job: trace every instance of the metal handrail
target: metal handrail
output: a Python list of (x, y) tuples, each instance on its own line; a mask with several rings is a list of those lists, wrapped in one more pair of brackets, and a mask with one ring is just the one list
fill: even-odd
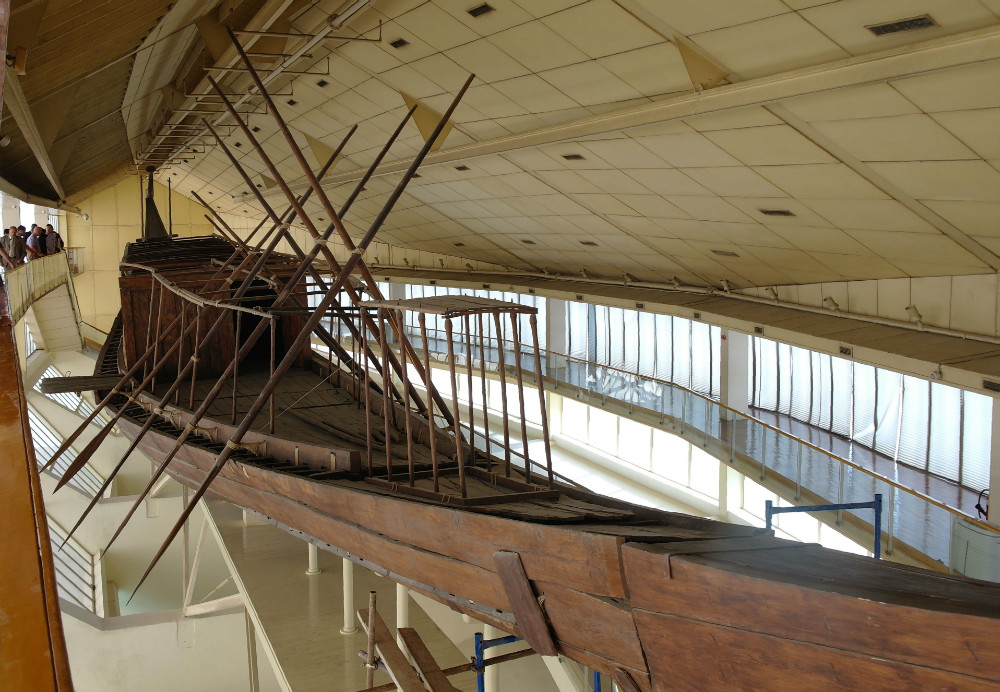
[[(790, 433), (747, 414), (720, 403), (710, 397), (678, 384), (659, 378), (629, 371), (610, 365), (583, 359), (556, 351), (545, 349), (538, 349), (548, 356), (559, 357), (582, 364), (607, 369), (625, 375), (646, 380), (679, 390), (684, 393), (697, 397), (712, 405), (773, 432), (787, 439), (794, 444), (813, 450), (827, 457), (832, 461), (855, 470), (947, 512), (956, 517), (996, 534), (1000, 534), (1000, 528), (964, 513), (925, 494), (879, 474), (856, 463), (814, 445)], [(511, 340), (501, 339), (496, 335), (491, 340), (508, 344), (514, 344)], [(562, 382), (548, 375), (542, 376), (554, 383)], [(442, 330), (428, 328), (427, 332), (442, 333)]]

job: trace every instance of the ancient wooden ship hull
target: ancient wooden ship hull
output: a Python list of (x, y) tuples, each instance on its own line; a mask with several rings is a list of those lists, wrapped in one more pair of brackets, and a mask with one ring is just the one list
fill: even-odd
[[(383, 452), (370, 472), (364, 465), (363, 428), (354, 443), (322, 444), (323, 420), (384, 431), (383, 408), (365, 411), (359, 402), (385, 397), (374, 385), (368, 390), (344, 369), (328, 372), (324, 361), (313, 359), (295, 370), (287, 391), (276, 390), (284, 415), (270, 434), (264, 417), (210, 484), (210, 492), (473, 617), (523, 638), (540, 653), (558, 653), (615, 677), (623, 689), (659, 690), (942, 689), (1000, 689), (1000, 651), (993, 634), (1000, 618), (1000, 586), (912, 568), (777, 539), (768, 531), (633, 506), (568, 485), (527, 479), (517, 466), (506, 477), (502, 455), (466, 452), (464, 499), (458, 492), (454, 437), (437, 429), (438, 493), (431, 490), (428, 437), (413, 440), (413, 485), (404, 459), (390, 455), (393, 480)], [(243, 412), (240, 400), (259, 390), (264, 373), (240, 375), (245, 389), (196, 422), (192, 412), (213, 378), (193, 382), (193, 400), (162, 406), (161, 388), (141, 394), (132, 404), (119, 394), (120, 426), (155, 463), (175, 451), (166, 473), (193, 489), (203, 488)], [(98, 374), (124, 373), (129, 340), (139, 344), (153, 318), (133, 313), (109, 341)], [(143, 272), (131, 265), (123, 278), (123, 292), (134, 294)], [(418, 417), (392, 402), (397, 429), (405, 416)], [(135, 307), (156, 302), (142, 293), (125, 304)], [(203, 268), (183, 271), (189, 282)], [(195, 430), (176, 450), (184, 430)]]
[[(775, 539), (772, 532), (640, 507), (594, 494), (555, 473), (548, 453), (543, 378), (536, 378), (545, 459), (532, 459), (525, 419), (525, 372), (541, 373), (533, 307), (463, 297), (385, 301), (361, 257), (450, 118), (471, 76), (361, 239), (355, 243), (341, 221), (412, 114), (412, 109), (339, 210), (335, 210), (319, 182), (353, 133), (353, 129), (320, 172), (314, 175), (234, 34), (230, 35), (246, 69), (309, 181), (309, 190), (296, 198), (222, 87), (210, 80), (222, 104), (290, 202), (284, 214), (276, 214), (211, 124), (205, 125), (268, 214), (270, 230), (243, 240), (206, 204), (221, 237), (148, 239), (128, 246), (121, 268), (122, 314), (100, 357), (97, 375), (118, 377), (115, 386), (100, 385), (98, 405), (159, 468), (133, 506), (133, 513), (164, 471), (195, 491), (137, 588), (207, 492), (229, 500), (458, 610), (522, 638), (539, 654), (561, 654), (613, 677), (622, 690), (734, 690), (871, 689), (1000, 690), (1000, 586)], [(449, 382), (441, 392), (432, 377), (425, 318), (430, 314), (444, 321)], [(485, 416), (458, 398), (463, 385), (467, 401), (488, 378), (498, 378), (503, 401), (497, 415)], [(82, 449), (60, 483), (78, 471), (108, 433), (109, 426)], [(324, 211), (324, 231), (310, 220), (302, 205), (313, 192)], [(310, 247), (302, 249), (288, 229), (295, 218), (308, 230)], [(422, 353), (414, 347), (403, 311), (417, 315)], [(339, 262), (328, 242), (335, 231), (348, 259)], [(96, 410), (52, 457), (57, 458), (96, 417)], [(319, 339), (329, 354), (324, 362), (312, 356), (312, 339)], [(294, 255), (274, 252), (283, 240)]]

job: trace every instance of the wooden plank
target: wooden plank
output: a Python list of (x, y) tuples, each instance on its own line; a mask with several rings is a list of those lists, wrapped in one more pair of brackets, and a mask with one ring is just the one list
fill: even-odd
[(92, 391), (103, 389), (110, 389), (117, 385), (121, 378), (116, 375), (104, 376), (86, 376), (52, 377), (41, 379), (40, 388), (43, 394), (50, 394), (71, 392)]
[(454, 686), (449, 682), (445, 674), (437, 663), (421, 638), (413, 628), (398, 628), (397, 632), (403, 640), (417, 670), (429, 688), (431, 692), (458, 692)]
[(29, 427), (20, 366), (14, 338), (14, 326), (7, 315), (7, 296), (0, 290), (0, 380), (3, 384), (3, 395), (0, 399), (0, 444), (3, 450), (3, 462), (0, 466), (0, 523), (3, 527), (3, 558), (0, 562), (0, 601), (3, 623), (0, 627), (0, 688), (14, 690), (71, 690), (72, 686), (59, 608), (48, 528)]
[(683, 542), (661, 545), (625, 544), (622, 553), (632, 604), (637, 608), (856, 652), (866, 655), (1000, 681), (1000, 648), (996, 644), (995, 622), (1000, 608), (1000, 585), (959, 580), (895, 564), (891, 569), (870, 559), (811, 547), (692, 555), (675, 555), (671, 560), (672, 580), (664, 581), (669, 551), (685, 549)]
[[(390, 677), (402, 692), (426, 692), (421, 680), (400, 649), (377, 611), (374, 615), (375, 645), (376, 653), (385, 666)], [(357, 610), (358, 617), (366, 633), (368, 633), (368, 623), (369, 613), (368, 608)]]
[(1000, 683), (860, 654), (853, 652), (671, 616), (636, 610), (636, 623), (646, 649), (654, 690), (676, 692), (730, 692), (734, 690), (767, 690), (771, 692), (784, 692), (852, 690), (1000, 690)]
[(542, 655), (554, 655), (558, 652), (549, 629), (549, 624), (529, 581), (518, 553), (506, 551), (499, 551), (494, 554), (494, 560), (497, 566), (498, 574), (505, 590), (522, 637), (536, 651)]

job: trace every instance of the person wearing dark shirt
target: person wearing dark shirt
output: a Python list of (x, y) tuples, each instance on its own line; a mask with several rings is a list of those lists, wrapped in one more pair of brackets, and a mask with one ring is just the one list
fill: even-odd
[(64, 249), (64, 243), (61, 237), (51, 224), (47, 224), (44, 233), (46, 254), (54, 254), (60, 252)]

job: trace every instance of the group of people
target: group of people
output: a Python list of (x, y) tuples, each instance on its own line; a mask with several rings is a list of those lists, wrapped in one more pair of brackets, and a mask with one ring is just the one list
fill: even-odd
[(4, 231), (4, 235), (0, 240), (0, 258), (5, 268), (13, 268), (33, 259), (60, 252), (64, 249), (64, 243), (61, 237), (50, 223), (43, 227), (33, 223), (29, 232), (24, 225), (12, 226)]

